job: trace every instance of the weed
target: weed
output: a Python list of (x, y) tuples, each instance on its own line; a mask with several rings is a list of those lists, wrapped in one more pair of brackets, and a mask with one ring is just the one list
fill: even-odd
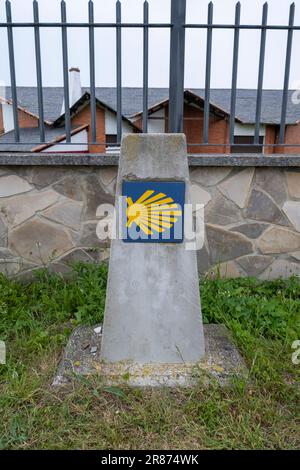
[(0, 449), (233, 449), (297, 449), (300, 445), (300, 428), (299, 421), (300, 401), (299, 366), (292, 364), (292, 342), (300, 337), (300, 288), (299, 279), (260, 282), (253, 278), (232, 280), (206, 279), (200, 285), (204, 322), (225, 323), (250, 367), (250, 381), (234, 379), (230, 387), (220, 388), (216, 383), (207, 388), (200, 386), (190, 389), (171, 389), (148, 390), (112, 387), (105, 387), (98, 377), (78, 378), (74, 386), (66, 389), (54, 390), (49, 386), (62, 350), (73, 328), (81, 324), (93, 324), (101, 322), (103, 317), (107, 276), (107, 266), (75, 264), (73, 276), (67, 281), (60, 276), (41, 271), (33, 282), (23, 284), (0, 276), (0, 339), (6, 341), (8, 361), (6, 365), (0, 365), (0, 406), (1, 412)]

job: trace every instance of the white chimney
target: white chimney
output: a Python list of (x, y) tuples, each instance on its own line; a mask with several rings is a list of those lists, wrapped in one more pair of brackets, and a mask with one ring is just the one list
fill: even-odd
[[(81, 80), (80, 73), (80, 69), (77, 67), (72, 67), (69, 71), (69, 95), (70, 107), (71, 107), (81, 98), (82, 94)], [(61, 115), (65, 113), (65, 104), (63, 99), (62, 111), (61, 109)]]

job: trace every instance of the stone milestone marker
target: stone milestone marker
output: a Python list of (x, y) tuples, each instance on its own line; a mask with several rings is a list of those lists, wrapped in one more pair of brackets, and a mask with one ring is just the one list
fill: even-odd
[[(116, 194), (117, 221), (122, 217), (119, 211), (123, 213), (122, 235), (112, 241), (101, 353), (101, 358), (104, 364), (115, 366), (115, 371), (124, 372), (127, 366), (132, 366), (130, 370), (135, 370), (145, 378), (146, 370), (153, 370), (148, 374), (164, 374), (167, 366), (171, 375), (184, 364), (194, 364), (203, 359), (205, 353), (196, 256), (196, 252), (186, 250), (184, 236), (181, 232), (184, 222), (184, 202), (189, 202), (189, 175), (185, 137), (181, 134), (132, 134), (124, 137), (122, 144)], [(119, 196), (126, 200), (125, 214), (119, 203)], [(151, 383), (150, 379), (142, 382)]]
[[(101, 378), (109, 385), (156, 386), (188, 386), (196, 384), (200, 378), (202, 383), (209, 383), (209, 375), (221, 384), (228, 385), (232, 375), (248, 376), (243, 359), (232, 343), (229, 333), (223, 325), (205, 325), (205, 352), (195, 251), (186, 250), (185, 239), (181, 230), (187, 214), (182, 204), (189, 201), (189, 178), (185, 139), (183, 135), (127, 135), (123, 140), (117, 187), (116, 207), (118, 217), (122, 215), (121, 237), (112, 241), (104, 324), (92, 327), (84, 326), (75, 329), (71, 336), (53, 382), (53, 386), (60, 386), (73, 381), (75, 375), (101, 374)], [(119, 196), (123, 196), (123, 202), (119, 206)]]

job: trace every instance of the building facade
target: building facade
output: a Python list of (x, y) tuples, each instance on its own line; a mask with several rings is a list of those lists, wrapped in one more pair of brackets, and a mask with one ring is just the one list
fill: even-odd
[[(43, 88), (43, 94), (46, 141), (40, 144), (37, 89), (33, 87), (18, 87), (18, 119), (20, 130), (20, 144), (15, 145), (13, 110), (10, 87), (5, 90), (6, 96), (0, 97), (0, 151), (67, 152), (105, 153), (118, 151), (117, 136), (116, 88), (96, 88), (96, 142), (92, 142), (91, 123), (90, 94), (88, 89), (82, 87), (80, 81), (80, 70), (73, 67), (70, 71), (70, 104), (71, 126), (71, 144), (66, 144), (64, 95), (62, 88)], [(230, 89), (212, 89), (210, 103), (209, 136), (209, 145), (203, 145), (204, 90), (184, 90), (184, 132), (187, 138), (189, 154), (262, 153), (266, 154), (299, 152), (300, 138), (300, 107), (293, 98), (293, 91), (289, 92), (286, 128), (285, 147), (278, 146), (282, 95), (281, 90), (264, 90), (263, 94), (259, 144), (254, 146), (255, 113), (256, 109), (256, 90), (237, 90), (237, 96), (234, 135), (234, 147), (229, 144), (230, 94)], [(142, 88), (123, 88), (122, 93), (122, 133), (142, 132)], [(148, 133), (161, 133), (168, 132), (168, 124), (169, 108), (168, 89), (158, 88), (149, 88)]]

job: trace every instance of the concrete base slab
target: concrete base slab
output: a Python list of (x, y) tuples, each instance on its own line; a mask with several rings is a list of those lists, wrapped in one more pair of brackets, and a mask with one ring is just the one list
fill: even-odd
[(94, 327), (79, 327), (72, 334), (53, 382), (53, 386), (62, 386), (71, 382), (78, 376), (86, 376), (99, 373), (105, 385), (127, 385), (141, 387), (151, 387), (160, 386), (177, 387), (181, 386), (186, 387), (193, 386), (199, 383), (208, 384), (214, 379), (222, 385), (227, 385), (233, 376), (247, 376), (247, 370), (245, 362), (233, 343), (228, 330), (224, 325), (210, 325), (204, 325), (204, 330), (206, 353), (205, 357), (201, 362), (195, 363), (161, 364), (157, 363), (145, 364), (140, 364), (124, 362), (114, 363), (104, 363), (100, 358), (102, 334), (102, 326), (98, 325)]

